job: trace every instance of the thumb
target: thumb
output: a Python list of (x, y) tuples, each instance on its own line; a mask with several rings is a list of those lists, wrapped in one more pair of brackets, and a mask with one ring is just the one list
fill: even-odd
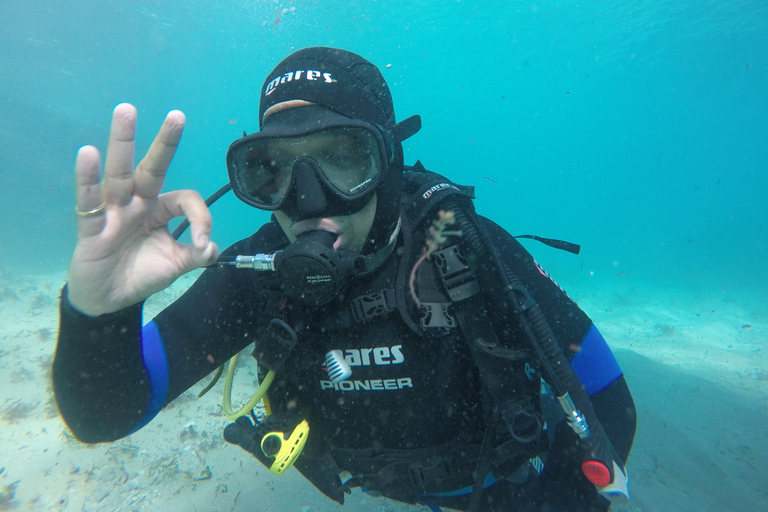
[(196, 245), (183, 245), (181, 249), (183, 253), (183, 259), (186, 267), (183, 272), (186, 272), (213, 264), (217, 259), (219, 255), (219, 250), (217, 244), (209, 240), (204, 246), (200, 247)]

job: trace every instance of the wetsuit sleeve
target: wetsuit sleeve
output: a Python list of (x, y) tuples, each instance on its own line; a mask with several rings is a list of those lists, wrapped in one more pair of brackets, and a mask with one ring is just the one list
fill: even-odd
[(250, 321), (257, 306), (242, 274), (233, 279), (232, 272), (240, 269), (207, 269), (186, 293), (150, 322), (142, 326), (141, 303), (118, 312), (93, 318), (81, 314), (70, 305), (64, 287), (60, 307), (60, 331), (53, 367), (53, 382), (56, 399), (63, 418), (78, 439), (89, 443), (111, 441), (129, 434), (145, 425), (167, 404), (252, 341)]
[(593, 323), (579, 346), (579, 350), (570, 363), (590, 396), (594, 410), (619, 455), (625, 464), (633, 442), (636, 428), (636, 411), (633, 399), (621, 370), (607, 343)]
[(60, 413), (76, 437), (82, 441), (90, 443), (114, 440), (124, 436), (139, 420), (145, 411), (150, 393), (150, 382), (143, 364), (140, 340), (141, 322), (141, 303), (118, 312), (93, 318), (85, 316), (74, 309), (68, 302), (66, 285), (61, 295), (59, 337), (53, 367), (53, 386)]

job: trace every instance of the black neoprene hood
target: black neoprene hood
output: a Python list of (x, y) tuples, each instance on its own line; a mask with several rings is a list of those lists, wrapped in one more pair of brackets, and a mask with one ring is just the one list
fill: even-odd
[(265, 81), (260, 100), (259, 118), (261, 123), (265, 111), (273, 105), (286, 101), (300, 99), (322, 105), (348, 117), (365, 121), (391, 130), (395, 123), (395, 115), (391, 94), (384, 78), (377, 67), (362, 57), (344, 50), (324, 47), (314, 47), (297, 51), (279, 63)]
[(297, 51), (281, 61), (269, 75), (261, 91), (259, 111), (260, 127), (264, 129), (263, 114), (274, 105), (293, 100), (303, 100), (322, 106), (351, 119), (363, 121), (389, 133), (389, 139), (393, 141), (393, 151), (386, 176), (376, 189), (377, 203), (374, 223), (361, 252), (366, 255), (375, 252), (387, 245), (396, 228), (399, 216), (400, 191), (403, 167), (403, 159), (401, 141), (419, 129), (398, 132), (391, 93), (379, 69), (361, 56), (344, 50), (324, 47), (313, 47)]

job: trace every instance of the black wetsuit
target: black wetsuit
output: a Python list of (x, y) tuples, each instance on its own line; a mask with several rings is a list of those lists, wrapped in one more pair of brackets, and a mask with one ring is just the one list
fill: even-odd
[[(143, 426), (162, 408), (233, 355), (261, 337), (270, 318), (282, 318), (297, 332), (298, 344), (273, 382), (268, 394), (274, 415), (290, 413), (307, 420), (311, 427), (309, 449), (329, 451), (342, 470), (361, 471), (353, 459), (363, 453), (416, 451), (433, 447), (480, 446), (486, 431), (480, 377), (459, 329), (441, 331), (441, 335), (423, 335), (407, 325), (396, 308), (383, 306), (381, 314), (359, 322), (349, 303), (397, 287), (398, 265), (411, 265), (415, 256), (402, 254), (402, 241), (383, 267), (348, 290), (344, 299), (318, 309), (302, 307), (283, 296), (275, 275), (233, 268), (209, 268), (183, 296), (142, 328), (141, 305), (96, 318), (83, 317), (68, 304), (65, 287), (61, 302), (61, 327), (54, 365), (54, 388), (61, 413), (74, 434), (84, 442), (114, 441)], [(626, 460), (636, 430), (634, 404), (615, 359), (592, 322), (537, 265), (521, 245), (496, 224), (482, 218), (495, 250), (528, 288), (540, 306), (592, 399), (594, 409), (621, 457)], [(581, 474), (574, 435), (562, 424), (547, 449), (546, 470), (516, 484), (505, 478), (484, 490), (481, 510), (605, 510), (609, 504)], [(225, 254), (250, 254), (280, 249), (289, 243), (273, 220), (253, 236), (230, 247)], [(340, 350), (352, 369), (351, 378), (333, 384), (324, 367), (327, 352)], [(468, 489), (453, 489), (423, 497), (423, 501), (451, 508), (465, 509), (469, 499)], [(514, 324), (496, 328), (505, 336), (521, 336)]]

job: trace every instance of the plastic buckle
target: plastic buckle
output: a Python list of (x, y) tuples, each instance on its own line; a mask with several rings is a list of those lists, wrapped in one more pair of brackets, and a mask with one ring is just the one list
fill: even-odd
[(448, 312), (449, 303), (428, 303), (422, 302), (421, 304), (423, 312), (423, 316), (421, 318), (421, 328), (442, 328), (451, 329), (456, 326), (456, 319)]
[(408, 469), (409, 475), (411, 482), (417, 489), (422, 490), (425, 488), (426, 478), (424, 472), (425, 469), (422, 464), (412, 464)]
[(521, 314), (529, 309), (536, 304), (533, 298), (527, 288), (521, 285), (510, 285), (505, 292), (510, 298), (512, 303), (514, 314)]
[(408, 470), (409, 476), (412, 484), (421, 490), (425, 489), (428, 484), (454, 478), (460, 473), (460, 466), (458, 461), (453, 457), (449, 455), (444, 457), (440, 456), (438, 457), (409, 465)]
[(363, 322), (377, 316), (385, 314), (395, 309), (396, 306), (395, 293), (394, 289), (385, 289), (378, 292), (374, 292), (354, 299), (351, 304), (352, 312), (354, 317), (357, 322)]
[(471, 268), (469, 268), (459, 250), (458, 246), (454, 245), (436, 252), (432, 256), (435, 262), (435, 267), (440, 275), (449, 297), (454, 303), (471, 297), (480, 292), (480, 288), (474, 273)]

